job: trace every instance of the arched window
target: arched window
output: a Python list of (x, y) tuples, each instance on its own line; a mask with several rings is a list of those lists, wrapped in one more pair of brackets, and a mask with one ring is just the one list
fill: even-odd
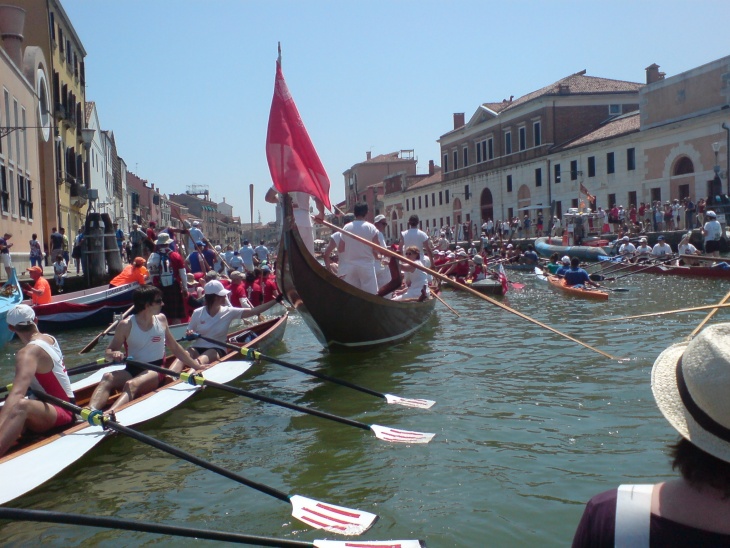
[(693, 163), (689, 157), (683, 156), (676, 161), (673, 172), (674, 176), (689, 174), (694, 173), (694, 168)]

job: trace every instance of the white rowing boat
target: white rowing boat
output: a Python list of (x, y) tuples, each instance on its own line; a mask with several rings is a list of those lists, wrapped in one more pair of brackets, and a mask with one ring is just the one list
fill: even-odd
[[(6, 503), (43, 484), (79, 459), (105, 438), (111, 431), (106, 431), (100, 426), (93, 426), (86, 423), (77, 423), (69, 428), (10, 452), (0, 459), (0, 475), (3, 479), (3, 487), (0, 491), (0, 504)], [(202, 387), (167, 378), (164, 384), (156, 390), (132, 401), (116, 412), (116, 419), (121, 425), (130, 426), (150, 420), (176, 407), (199, 391)], [(227, 383), (243, 375), (251, 366), (253, 362), (236, 359), (243, 356), (236, 351), (223, 356), (218, 363), (205, 370), (205, 379), (221, 383)], [(269, 343), (282, 337), (286, 324), (287, 315), (248, 328), (258, 336), (245, 346), (258, 347), (263, 342)], [(72, 384), (79, 405), (84, 405), (105, 372), (121, 369), (125, 365), (115, 365), (106, 367), (83, 379)], [(237, 331), (231, 337), (241, 334)]]

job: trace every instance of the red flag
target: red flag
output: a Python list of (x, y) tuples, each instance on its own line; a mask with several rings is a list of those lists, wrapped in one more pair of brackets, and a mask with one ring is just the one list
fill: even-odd
[(309, 137), (284, 79), (280, 59), (277, 59), (275, 84), (269, 119), (266, 146), (266, 154), (273, 183), (277, 190), (283, 193), (298, 191), (309, 194), (321, 200), (327, 208), (331, 209), (329, 197), (330, 182), (323, 166)]
[(589, 202), (594, 200), (594, 196), (593, 196), (589, 193), (587, 189), (583, 184), (584, 183), (580, 183), (580, 191), (584, 194), (585, 194)]
[(502, 286), (503, 294), (506, 294), (508, 290), (508, 282), (506, 274), (504, 268), (502, 264), (500, 264), (498, 273), (499, 277), (499, 281), (501, 282)]

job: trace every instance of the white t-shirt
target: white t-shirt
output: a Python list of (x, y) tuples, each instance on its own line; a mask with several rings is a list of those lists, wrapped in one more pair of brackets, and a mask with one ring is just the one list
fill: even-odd
[(707, 241), (720, 240), (722, 235), (722, 228), (720, 223), (716, 220), (705, 222), (704, 229), (707, 233), (705, 236), (704, 241), (707, 242)]
[(689, 255), (696, 254), (697, 250), (695, 246), (690, 243), (686, 243), (688, 244), (679, 244), (678, 249), (678, 253), (681, 255)]
[(199, 228), (194, 226), (189, 229), (188, 247), (187, 252), (191, 253), (196, 250), (195, 243), (203, 241), (204, 237), (203, 232)]
[(664, 242), (660, 242), (655, 245), (652, 250), (652, 255), (661, 257), (662, 256), (667, 255), (672, 253), (671, 245), (670, 246)]
[(249, 270), (253, 270), (253, 258), (256, 251), (249, 245), (245, 245), (239, 249), (239, 255), (243, 263)]
[[(373, 248), (352, 238), (344, 236), (340, 245), (344, 245), (344, 249), (339, 254), (341, 263), (350, 263), (373, 264), (375, 259), (373, 253)], [(361, 237), (372, 242), (379, 232), (379, 230), (372, 223), (362, 220), (356, 220), (344, 226), (343, 230)]]
[(619, 254), (622, 255), (629, 255), (633, 254), (636, 250), (635, 246), (631, 243), (629, 242), (621, 245), (619, 249)]
[(421, 230), (414, 227), (402, 232), (403, 246), (403, 253), (409, 246), (416, 246), (419, 250), (419, 256), (423, 257), (424, 244), (429, 238), (427, 234)]
[[(226, 341), (228, 330), (231, 322), (236, 318), (240, 318), (245, 309), (228, 306), (222, 306), (217, 314), (212, 317), (207, 313), (207, 308), (204, 306), (195, 310), (192, 315), (188, 328), (209, 338), (221, 341)], [(219, 345), (200, 339), (194, 343), (196, 347), (205, 348), (219, 348), (226, 349), (223, 345)]]
[(636, 248), (636, 254), (640, 256), (646, 255), (650, 255), (652, 252), (652, 248), (646, 244), (642, 244)]

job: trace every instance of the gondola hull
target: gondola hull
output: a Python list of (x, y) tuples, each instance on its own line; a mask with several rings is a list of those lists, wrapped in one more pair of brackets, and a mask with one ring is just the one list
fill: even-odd
[(411, 302), (395, 301), (367, 293), (341, 280), (320, 264), (307, 249), (292, 222), (290, 216), (286, 217), (277, 262), (277, 283), (289, 302), (297, 309), (317, 339), (323, 346), (332, 350), (361, 351), (404, 341), (418, 331), (428, 320), (434, 308), (435, 300), (431, 298), (422, 302)]

